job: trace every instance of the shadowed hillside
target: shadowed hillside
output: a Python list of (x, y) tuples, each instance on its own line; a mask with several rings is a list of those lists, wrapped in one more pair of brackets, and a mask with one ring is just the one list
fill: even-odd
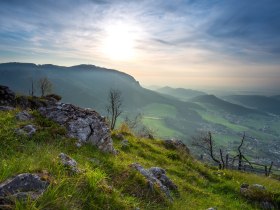
[(218, 110), (222, 110), (231, 114), (238, 115), (256, 114), (260, 114), (262, 113), (256, 110), (247, 108), (236, 104), (230, 103), (219, 98), (213, 95), (202, 95), (204, 96), (199, 96), (192, 99), (191, 101), (196, 102), (204, 103), (209, 104), (213, 106)]
[(177, 98), (183, 100), (187, 100), (194, 97), (202, 95), (205, 95), (206, 93), (199, 91), (190, 89), (178, 88), (173, 88), (166, 86), (167, 87), (160, 88), (156, 90), (156, 91), (160, 93), (169, 95)]
[(234, 103), (238, 103), (238, 104), (256, 109), (260, 110), (261, 111), (275, 114), (279, 115), (280, 113), (280, 105), (279, 96), (271, 97), (255, 95), (233, 95), (229, 96), (223, 97), (227, 100)]
[[(188, 107), (198, 107), (197, 105), (189, 103), (185, 103), (175, 100), (169, 99), (153, 91), (141, 87), (137, 81), (130, 75), (114, 70), (99, 67), (92, 65), (81, 65), (69, 67), (57, 66), (48, 64), (46, 65), (39, 65), (24, 63), (6, 63), (4, 64), (0, 64), (0, 71), (1, 75), (0, 80), (0, 84), (2, 84), (10, 87), (17, 92), (28, 94), (31, 88), (31, 84), (32, 78), (35, 82), (43, 77), (47, 77), (53, 84), (54, 88), (53, 92), (54, 92), (62, 96), (64, 102), (72, 103), (84, 107), (92, 107), (103, 113), (107, 102), (108, 93), (111, 88), (119, 89), (122, 93), (125, 109), (127, 111), (134, 111), (151, 103), (155, 103), (174, 104), (187, 112)], [(39, 91), (37, 89), (37, 95), (40, 95)]]

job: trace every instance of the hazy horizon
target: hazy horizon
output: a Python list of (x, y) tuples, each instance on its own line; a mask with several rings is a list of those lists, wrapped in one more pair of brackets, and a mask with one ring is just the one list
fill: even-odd
[(33, 1), (5, 0), (0, 2), (0, 12), (1, 16), (0, 25), (0, 62), (27, 62), (39, 64), (48, 63), (58, 65), (69, 66), (81, 64), (90, 64), (120, 70), (133, 76), (145, 87), (153, 85), (189, 88), (204, 90), (219, 89), (225, 91), (245, 91), (276, 94), (280, 89), (280, 2), (276, 0), (261, 0), (257, 2), (247, 1), (206, 1), (178, 0), (170, 2), (158, 0), (152, 2), (146, 0), (139, 2), (127, 0), (121, 1), (98, 0), (60, 1)]

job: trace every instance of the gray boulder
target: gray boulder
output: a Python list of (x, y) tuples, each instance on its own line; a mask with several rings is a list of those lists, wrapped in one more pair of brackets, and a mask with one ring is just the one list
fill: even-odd
[(29, 198), (33, 200), (37, 199), (38, 197), (42, 195), (47, 188), (49, 184), (49, 182), (45, 180), (42, 180), (40, 176), (36, 174), (25, 173), (17, 175), (13, 178), (9, 179), (4, 182), (0, 184), (0, 208), (1, 210), (1, 206), (5, 206), (7, 204), (11, 204), (15, 199), (19, 199), (25, 201)]
[(35, 126), (31, 124), (29, 125), (27, 125), (21, 128), (17, 129), (16, 128), (16, 133), (19, 135), (26, 135), (30, 137), (36, 133), (36, 131), (37, 131)]
[(74, 174), (79, 173), (80, 173), (80, 171), (77, 167), (77, 163), (74, 159), (63, 153), (60, 153), (59, 156), (61, 163)]
[(27, 121), (33, 119), (33, 118), (27, 111), (23, 111), (21, 112), (20, 112), (15, 116), (17, 120), (23, 121)]
[(168, 149), (173, 149), (182, 150), (186, 152), (187, 153), (189, 153), (189, 149), (181, 140), (169, 139), (164, 141), (164, 146)]
[(147, 180), (152, 190), (156, 184), (157, 185), (158, 185), (163, 193), (172, 201), (173, 201), (173, 198), (171, 196), (170, 190), (176, 190), (177, 192), (177, 186), (166, 176), (166, 172), (164, 169), (157, 167), (153, 167), (149, 169), (147, 169), (143, 168), (140, 164), (136, 163), (133, 163), (131, 166), (141, 173)]
[(177, 190), (177, 186), (166, 176), (166, 171), (163, 169), (159, 167), (151, 167), (149, 170), (149, 172), (153, 174), (157, 179), (161, 181), (161, 183), (167, 187), (168, 189), (173, 190)]
[(54, 121), (63, 126), (67, 129), (69, 138), (70, 137), (79, 139), (79, 143), (90, 143), (98, 147), (101, 151), (114, 153), (115, 155), (116, 152), (114, 148), (110, 133), (110, 130), (105, 120), (105, 118), (100, 116), (96, 111), (88, 109), (83, 109), (78, 107), (71, 104), (59, 103), (45, 107), (39, 108), (39, 112), (44, 116)]
[(15, 108), (10, 106), (0, 106), (0, 111), (8, 111), (15, 110)]
[(242, 196), (253, 202), (258, 203), (261, 207), (263, 209), (275, 209), (275, 207), (272, 201), (273, 201), (273, 197), (271, 193), (262, 185), (258, 184), (254, 184), (250, 185), (245, 183), (243, 183), (240, 188), (240, 192)]

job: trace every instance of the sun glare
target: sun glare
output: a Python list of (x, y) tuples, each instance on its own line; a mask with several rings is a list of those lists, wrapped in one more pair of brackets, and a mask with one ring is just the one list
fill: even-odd
[(120, 25), (111, 26), (105, 29), (106, 34), (103, 40), (102, 49), (102, 50), (106, 57), (107, 57), (113, 60), (132, 60), (135, 55), (135, 48), (134, 50), (136, 36), (132, 29), (129, 25), (119, 24)]

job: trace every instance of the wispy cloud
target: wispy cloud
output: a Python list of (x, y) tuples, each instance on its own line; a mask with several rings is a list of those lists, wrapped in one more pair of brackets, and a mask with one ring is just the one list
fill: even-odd
[[(244, 0), (211, 1), (201, 0), (176, 0), (172, 1), (156, 0), (152, 1), (148, 0), (139, 1), (127, 0), (120, 1), (106, 0), (43, 0), (39, 1), (27, 0), (2, 0), (0, 4), (0, 36), (1, 56), (0, 61), (16, 60), (20, 58), (39, 63), (44, 62), (72, 65), (81, 62), (91, 63), (124, 69), (128, 72), (141, 77), (138, 73), (146, 71), (145, 75), (149, 75), (148, 70), (152, 70), (160, 75), (162, 79), (167, 75), (172, 73), (183, 74), (192, 74), (196, 76), (222, 77), (226, 74), (232, 76), (242, 72), (234, 70), (231, 66), (241, 69), (251, 69), (244, 75), (246, 78), (266, 75), (264, 72), (273, 72), (274, 77), (280, 78), (279, 66), (280, 62), (280, 2), (276, 0), (260, 0), (256, 1)], [(106, 33), (106, 27), (119, 23), (124, 23), (130, 27), (130, 33), (137, 34), (135, 49), (137, 53), (137, 57), (134, 61), (112, 62), (102, 52), (101, 45)], [(33, 57), (36, 53), (37, 60)]]

